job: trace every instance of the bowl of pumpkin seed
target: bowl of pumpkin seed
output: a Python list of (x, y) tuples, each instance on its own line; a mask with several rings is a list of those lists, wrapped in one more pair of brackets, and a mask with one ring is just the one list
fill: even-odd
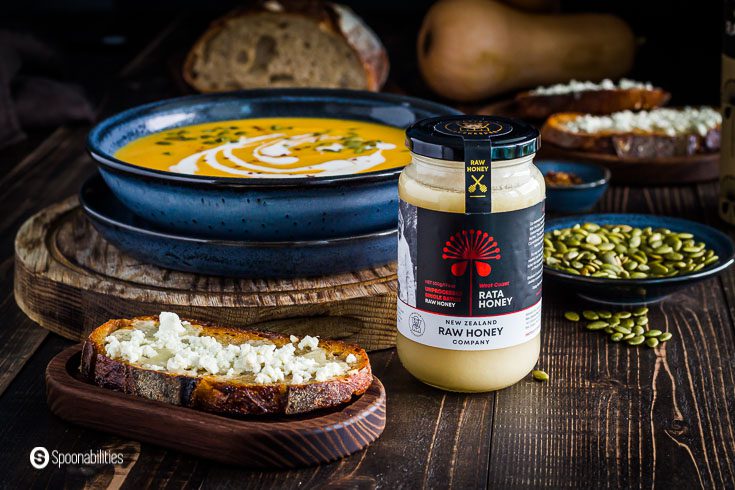
[(631, 305), (657, 302), (700, 281), (713, 277), (731, 265), (735, 256), (735, 246), (729, 237), (711, 226), (680, 218), (640, 214), (621, 214), (612, 213), (571, 216), (550, 220), (546, 223), (544, 238), (544, 274), (551, 282), (563, 285), (585, 299), (599, 303), (623, 305)]

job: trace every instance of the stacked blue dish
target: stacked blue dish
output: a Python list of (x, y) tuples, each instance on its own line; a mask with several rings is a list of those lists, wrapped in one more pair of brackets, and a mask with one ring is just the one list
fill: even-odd
[[(403, 129), (419, 119), (458, 112), (443, 105), (404, 96), (344, 90), (288, 89), (247, 91), (176, 98), (133, 108), (101, 122), (89, 134), (88, 150), (99, 165), (100, 174), (86, 182), (81, 193), (82, 205), (98, 231), (111, 243), (140, 260), (167, 268), (203, 274), (243, 277), (278, 278), (326, 275), (386, 264), (394, 260), (397, 207), (397, 180), (403, 166), (390, 166), (390, 160), (404, 149), (361, 138), (350, 129), (346, 135), (330, 137), (330, 121), (337, 120)], [(220, 173), (232, 171), (236, 176), (198, 175), (180, 162), (174, 171), (150, 165), (149, 159), (119, 158), (118, 151), (132, 142), (151, 140), (155, 146), (157, 159), (172, 152), (172, 144), (197, 138), (199, 166), (210, 162)], [(315, 118), (324, 122), (322, 129), (306, 135), (277, 138), (290, 127), (273, 125), (273, 134), (252, 136), (246, 131), (236, 131), (238, 123), (268, 118)], [(296, 168), (297, 176), (285, 173), (292, 165), (298, 141), (306, 141), (321, 152), (349, 150), (352, 157), (331, 159), (329, 171), (311, 172), (311, 167)], [(232, 151), (244, 145), (252, 145), (264, 161), (279, 165), (274, 176), (253, 178), (244, 174), (259, 163), (240, 161)], [(213, 133), (187, 133), (189, 127), (210, 123), (222, 123), (204, 130)], [(270, 146), (254, 142), (263, 138)], [(362, 171), (349, 171), (350, 165)]]

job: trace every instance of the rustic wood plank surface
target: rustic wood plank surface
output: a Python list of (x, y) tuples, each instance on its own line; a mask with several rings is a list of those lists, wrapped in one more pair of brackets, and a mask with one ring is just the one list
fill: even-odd
[[(319, 277), (276, 280), (211, 277), (169, 270), (143, 263), (119, 251), (100, 236), (83, 213), (75, 196), (44, 209), (25, 222), (16, 235), (15, 285), (14, 290), (17, 304), (29, 317), (45, 328), (73, 340), (82, 340), (95, 328), (109, 319), (156, 314), (163, 310), (176, 312), (185, 317), (215, 324), (265, 329), (298, 335), (311, 334), (353, 342), (370, 351), (393, 347), (395, 343), (396, 288), (395, 263), (354, 272)], [(299, 320), (309, 318), (308, 324)]]
[[(88, 126), (67, 126), (34, 133), (29, 140), (0, 153), (0, 320), (0, 487), (141, 488), (150, 486), (178, 488), (501, 488), (542, 487), (735, 488), (735, 270), (678, 294), (651, 309), (651, 322), (674, 332), (674, 339), (656, 351), (611, 344), (562, 320), (562, 311), (580, 308), (579, 301), (548, 285), (545, 291), (542, 353), (538, 365), (552, 375), (548, 385), (527, 380), (497, 393), (470, 395), (446, 393), (421, 385), (402, 369), (393, 349), (371, 354), (374, 371), (385, 384), (388, 401), (387, 427), (382, 437), (362, 452), (332, 464), (283, 472), (255, 472), (212, 462), (65, 423), (51, 414), (46, 405), (43, 373), (50, 359), (73, 343), (37, 327), (20, 312), (12, 297), (14, 235), (20, 225), (35, 212), (76, 192), (83, 178), (95, 170), (83, 147)], [(147, 39), (85, 68), (98, 113), (103, 116), (125, 107), (181, 93), (183, 87), (175, 74), (183, 53), (209, 18), (173, 18), (166, 27), (144, 30)], [(598, 210), (676, 215), (705, 222), (735, 234), (716, 217), (716, 182), (692, 185), (659, 187), (611, 187)], [(29, 463), (29, 453), (35, 445), (70, 453), (106, 449), (124, 454), (124, 465), (72, 465), (35, 471)], [(416, 93), (415, 65), (395, 63), (389, 90)], [(396, 59), (406, 59), (414, 48), (397, 33), (402, 27), (388, 23), (381, 33)]]

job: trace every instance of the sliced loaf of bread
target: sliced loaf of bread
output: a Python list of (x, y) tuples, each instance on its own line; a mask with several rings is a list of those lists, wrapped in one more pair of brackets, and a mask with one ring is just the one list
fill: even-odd
[(183, 76), (192, 87), (201, 92), (211, 92), (251, 88), (290, 87), (316, 87), (379, 90), (387, 77), (389, 66), (386, 52), (378, 37), (352, 10), (342, 5), (311, 0), (282, 3), (275, 0), (268, 0), (245, 9), (239, 9), (214, 22), (189, 52), (183, 68)]

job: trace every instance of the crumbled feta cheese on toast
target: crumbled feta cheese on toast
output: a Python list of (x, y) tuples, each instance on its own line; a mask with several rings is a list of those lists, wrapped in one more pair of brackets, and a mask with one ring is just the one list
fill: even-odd
[(587, 81), (579, 81), (572, 79), (568, 83), (556, 84), (548, 86), (540, 86), (530, 92), (533, 95), (563, 95), (580, 92), (589, 91), (612, 90), (628, 90), (633, 89), (654, 90), (654, 86), (649, 82), (641, 82), (623, 78), (617, 84), (609, 79), (605, 79), (598, 83)]
[(106, 355), (114, 359), (121, 359), (133, 364), (138, 364), (147, 369), (194, 375), (203, 374), (231, 377), (251, 375), (257, 384), (264, 384), (286, 382), (301, 384), (311, 380), (325, 381), (348, 373), (359, 359), (352, 353), (343, 358), (334, 358), (319, 347), (319, 339), (308, 335), (300, 339), (295, 336), (290, 336), (290, 342), (280, 346), (266, 340), (260, 340), (242, 343), (224, 343), (214, 337), (203, 334), (203, 329), (181, 321), (175, 313), (161, 312), (158, 322), (134, 322), (131, 328), (116, 330), (104, 339)]

